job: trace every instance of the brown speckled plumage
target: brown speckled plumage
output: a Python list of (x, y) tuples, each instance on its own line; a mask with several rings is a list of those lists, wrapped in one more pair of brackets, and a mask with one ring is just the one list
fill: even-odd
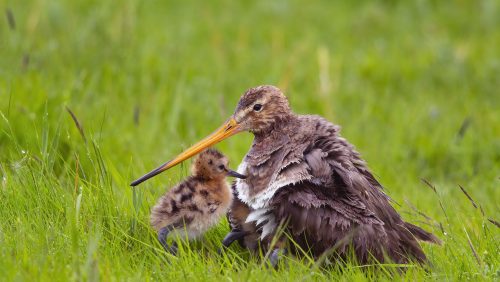
[[(177, 185), (172, 188), (159, 199), (157, 203), (152, 209), (150, 221), (152, 226), (159, 232), (164, 228), (168, 231), (166, 235), (171, 231), (183, 232), (186, 231), (187, 235), (190, 239), (195, 238), (203, 234), (207, 229), (216, 224), (227, 211), (232, 199), (232, 192), (226, 181), (226, 176), (230, 171), (228, 168), (228, 159), (219, 152), (213, 149), (208, 149), (201, 153), (195, 160), (192, 167), (192, 175)], [(164, 238), (160, 238), (161, 242)]]
[[(265, 244), (269, 243), (275, 232), (278, 224), (288, 222), (286, 230), (303, 250), (309, 250), (316, 257), (335, 246), (334, 254), (344, 258), (351, 248), (360, 262), (365, 263), (374, 259), (383, 263), (387, 258), (398, 263), (406, 263), (413, 259), (424, 263), (426, 257), (416, 239), (438, 243), (439, 241), (435, 236), (410, 223), (405, 222), (390, 204), (390, 199), (383, 191), (382, 187), (369, 170), (359, 154), (350, 143), (339, 135), (340, 128), (318, 116), (308, 115), (295, 115), (289, 109), (287, 99), (278, 88), (271, 86), (262, 86), (248, 90), (242, 97), (235, 112), (236, 121), (245, 129), (254, 133), (255, 137), (253, 144), (239, 168), (239, 172), (248, 176), (245, 180), (238, 179), (235, 186), (236, 197), (228, 216), (233, 230), (244, 230), (255, 237), (256, 229)], [(264, 101), (259, 112), (248, 111), (256, 102)], [(235, 216), (243, 210), (247, 211), (247, 217), (244, 221), (241, 215)], [(253, 249), (255, 244), (244, 241), (239, 241)]]

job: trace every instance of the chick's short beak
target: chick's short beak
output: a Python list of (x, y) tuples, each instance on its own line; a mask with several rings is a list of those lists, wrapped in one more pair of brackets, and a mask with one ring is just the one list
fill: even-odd
[(227, 172), (228, 177), (229, 176), (238, 178), (243, 179), (247, 178), (247, 176), (241, 174), (235, 171), (229, 169)]
[(211, 134), (202, 140), (192, 146), (177, 156), (173, 159), (165, 163), (159, 167), (134, 181), (129, 185), (136, 186), (150, 178), (151, 178), (168, 169), (193, 156), (197, 154), (207, 148), (223, 140), (228, 138), (233, 135), (242, 132), (240, 126), (236, 120), (232, 117), (224, 123), (221, 127)]

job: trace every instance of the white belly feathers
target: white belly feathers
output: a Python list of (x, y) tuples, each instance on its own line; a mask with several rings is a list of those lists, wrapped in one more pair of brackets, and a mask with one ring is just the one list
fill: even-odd
[[(251, 188), (245, 179), (236, 179), (236, 188), (239, 199), (254, 210), (247, 216), (246, 223), (253, 222), (257, 226), (261, 233), (261, 239), (263, 239), (267, 236), (273, 234), (277, 227), (278, 223), (269, 207), (269, 202), (280, 188), (307, 180), (312, 180), (312, 177), (308, 170), (308, 165), (304, 162), (293, 162), (279, 171), (271, 180), (267, 188), (256, 194), (251, 193)], [(247, 170), (247, 164), (244, 160), (238, 167), (238, 173), (248, 175)]]

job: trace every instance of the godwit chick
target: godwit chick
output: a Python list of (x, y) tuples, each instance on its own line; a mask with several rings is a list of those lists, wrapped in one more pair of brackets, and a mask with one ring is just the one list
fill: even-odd
[(208, 149), (200, 153), (192, 165), (192, 175), (171, 189), (160, 198), (152, 210), (150, 221), (152, 226), (158, 231), (158, 238), (163, 247), (168, 251), (172, 253), (176, 253), (176, 245), (169, 247), (167, 243), (167, 238), (169, 234), (177, 232), (182, 236), (186, 237), (191, 240), (200, 236), (211, 227), (218, 223), (221, 217), (225, 215), (231, 203), (232, 197), (232, 192), (226, 181), (226, 176), (231, 176), (241, 178), (246, 177), (228, 168), (228, 159), (218, 151), (213, 149)]

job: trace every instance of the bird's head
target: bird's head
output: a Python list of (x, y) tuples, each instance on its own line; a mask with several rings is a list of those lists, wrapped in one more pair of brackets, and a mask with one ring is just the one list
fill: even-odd
[(291, 112), (287, 98), (280, 89), (274, 86), (266, 85), (249, 89), (242, 95), (238, 103), (238, 105), (232, 117), (240, 131), (249, 131), (255, 133), (264, 133), (272, 128), (278, 123), (289, 117)]
[(274, 86), (266, 85), (249, 89), (241, 96), (234, 114), (218, 129), (210, 135), (184, 151), (176, 157), (131, 183), (131, 186), (135, 186), (152, 177), (166, 170), (199, 153), (205, 149), (231, 136), (243, 131), (249, 131), (255, 134), (264, 134), (268, 132), (282, 121), (287, 119), (292, 115), (287, 98), (280, 89)]
[(229, 168), (229, 159), (217, 150), (210, 148), (201, 152), (194, 161), (192, 167), (192, 172), (193, 176), (208, 180), (212, 180), (214, 179), (219, 180), (223, 179), (227, 176), (230, 176), (240, 178), (246, 178), (245, 176), (234, 171)]

